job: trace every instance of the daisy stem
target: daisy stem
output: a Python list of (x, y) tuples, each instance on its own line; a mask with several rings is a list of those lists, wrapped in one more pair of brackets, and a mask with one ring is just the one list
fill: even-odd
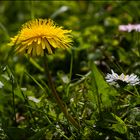
[(56, 91), (54, 83), (52, 79), (52, 77), (49, 70), (48, 63), (46, 57), (42, 58), (44, 59), (44, 63), (46, 75), (48, 79), (48, 83), (51, 90), (51, 92), (56, 101), (59, 106), (61, 110), (64, 114), (67, 119), (73, 124), (73, 126), (79, 129), (80, 127), (80, 126), (72, 116), (68, 113), (66, 105), (64, 105), (64, 104), (60, 98), (57, 92)]

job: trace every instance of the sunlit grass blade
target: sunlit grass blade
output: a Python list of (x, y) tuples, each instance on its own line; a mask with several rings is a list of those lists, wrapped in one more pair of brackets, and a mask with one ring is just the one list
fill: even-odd
[(39, 87), (45, 92), (46, 92), (45, 88), (32, 76), (27, 72), (25, 74), (35, 82), (38, 86)]

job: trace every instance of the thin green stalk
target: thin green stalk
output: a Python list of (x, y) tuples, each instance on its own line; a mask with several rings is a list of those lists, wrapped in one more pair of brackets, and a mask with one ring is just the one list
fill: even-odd
[(85, 80), (87, 79), (87, 78), (91, 73), (91, 71), (90, 71), (86, 74), (79, 80), (74, 83), (72, 83), (71, 82), (70, 87), (73, 87), (81, 83)]
[[(69, 77), (69, 81), (71, 81), (72, 74), (73, 64), (73, 54), (71, 52), (71, 59), (70, 68)], [(69, 92), (70, 85), (68, 83), (67, 90), (67, 94), (66, 92), (67, 96), (68, 98)]]
[(71, 57), (70, 70), (69, 74), (70, 72), (69, 76), (70, 81), (72, 76), (73, 63), (73, 53), (71, 53)]
[(139, 93), (136, 87), (137, 86), (134, 86), (134, 90), (135, 90), (137, 96), (139, 96)]
[[(28, 100), (27, 95), (26, 97), (22, 91), (21, 92), (21, 93), (27, 105), (30, 106)], [(31, 109), (29, 108), (30, 117), (33, 118), (34, 124), (36, 124), (36, 121), (33, 114)]]
[(48, 63), (47, 62), (47, 58), (46, 57), (42, 58), (44, 59), (44, 65), (46, 74), (48, 81), (49, 86), (51, 90), (51, 92), (56, 101), (56, 102), (60, 108), (62, 112), (63, 112), (65, 116), (73, 125), (74, 126), (79, 129), (80, 127), (80, 126), (70, 114), (68, 113), (67, 108), (63, 103), (58, 94), (56, 91), (55, 86), (52, 79), (51, 75), (49, 71)]
[(52, 123), (48, 116), (46, 115), (49, 115), (40, 110), (35, 108), (28, 105), (26, 105), (26, 107), (31, 109), (32, 110), (36, 111), (40, 113), (45, 114), (46, 119), (48, 120), (49, 124), (53, 124)]
[(3, 31), (3, 32), (5, 35), (8, 40), (9, 38), (9, 36), (8, 31), (4, 25), (0, 22), (0, 27)]
[[(25, 107), (31, 108), (31, 109), (44, 114), (44, 112), (35, 108), (28, 106)], [(54, 128), (63, 136), (67, 139), (70, 139), (65, 135), (56, 127)], [(50, 124), (52, 125), (53, 124), (49, 118), (48, 117), (46, 113), (45, 112), (45, 116), (49, 123)]]
[(44, 72), (44, 69), (32, 58), (29, 59), (26, 57), (31, 63), (33, 65), (39, 70), (42, 72)]
[(14, 119), (15, 125), (16, 123), (16, 117), (15, 104), (15, 99), (14, 88), (14, 84), (13, 77), (11, 75), (12, 88), (12, 99), (13, 105), (13, 109), (14, 115), (13, 113)]

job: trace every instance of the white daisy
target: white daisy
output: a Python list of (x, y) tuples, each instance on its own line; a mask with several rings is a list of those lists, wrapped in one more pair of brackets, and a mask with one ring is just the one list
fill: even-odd
[(140, 80), (137, 75), (133, 74), (129, 75), (124, 75), (123, 73), (120, 75), (119, 75), (112, 70), (111, 71), (112, 74), (109, 74), (109, 72), (105, 78), (108, 83), (113, 84), (117, 84), (118, 81), (121, 81), (133, 86), (136, 85), (140, 84)]

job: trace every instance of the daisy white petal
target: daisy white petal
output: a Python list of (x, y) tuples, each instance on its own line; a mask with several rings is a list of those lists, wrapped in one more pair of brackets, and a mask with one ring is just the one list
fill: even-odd
[(132, 86), (136, 85), (140, 85), (140, 80), (137, 75), (136, 75), (133, 73), (129, 75), (125, 75), (123, 72), (121, 75), (119, 75), (112, 70), (111, 69), (112, 74), (109, 74), (109, 72), (105, 78), (108, 83), (112, 85), (112, 84), (116, 84), (118, 82), (116, 81), (121, 81), (127, 83), (128, 85), (132, 85)]

